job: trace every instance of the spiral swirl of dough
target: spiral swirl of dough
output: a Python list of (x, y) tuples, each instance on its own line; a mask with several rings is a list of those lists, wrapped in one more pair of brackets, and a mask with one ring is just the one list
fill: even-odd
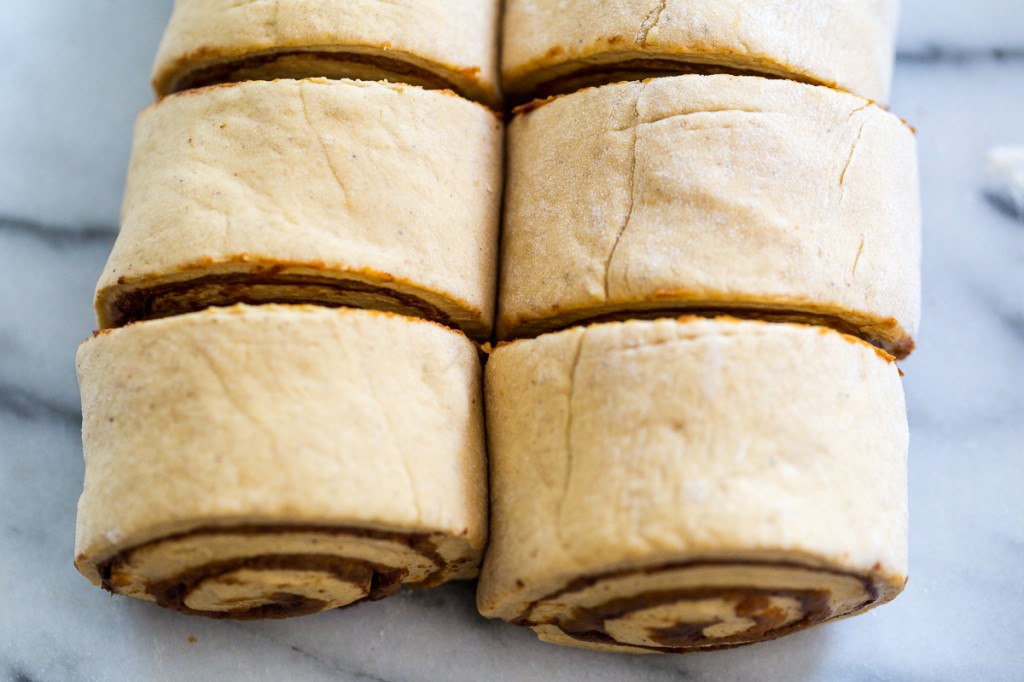
[(109, 590), (190, 614), (239, 619), (293, 616), (390, 596), (402, 586), (423, 587), (476, 576), (487, 534), (486, 483), (480, 367), (476, 346), (461, 334), (431, 322), (373, 311), (273, 305), (216, 309), (139, 323), (99, 334), (81, 346), (79, 357), (86, 478), (78, 515), (76, 566), (87, 578)]

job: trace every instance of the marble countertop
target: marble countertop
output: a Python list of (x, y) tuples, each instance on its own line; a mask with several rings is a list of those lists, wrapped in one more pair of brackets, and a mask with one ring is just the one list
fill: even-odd
[(94, 2), (0, 0), (0, 236), (0, 679), (19, 681), (155, 679), (466, 680), (1020, 680), (1024, 667), (1024, 433), (1024, 219), (985, 194), (987, 152), (998, 145), (1024, 145), (1024, 4), (1019, 0), (906, 0), (892, 108), (919, 130), (925, 222), (925, 324), (916, 354), (904, 364), (911, 423), (911, 582), (902, 598), (865, 616), (747, 649), (682, 657), (635, 657), (592, 654), (540, 644), (532, 633), (476, 616), (472, 585), (460, 584), (292, 621), (237, 624), (184, 617), (92, 588), (71, 566), (75, 507), (82, 483), (79, 401), (74, 375), (74, 348), (94, 328), (90, 296), (114, 238), (134, 116), (149, 102), (148, 70), (172, 0), (98, 0)]

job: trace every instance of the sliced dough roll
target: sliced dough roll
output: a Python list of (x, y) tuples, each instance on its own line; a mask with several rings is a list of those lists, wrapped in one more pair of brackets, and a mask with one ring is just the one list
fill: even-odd
[(859, 98), (820, 87), (762, 78), (692, 75), (596, 87), (555, 99), (518, 115), (511, 125), (498, 337), (530, 336), (579, 322), (626, 314), (705, 310), (823, 324), (863, 337), (901, 357), (911, 352), (920, 317), (920, 215), (915, 138), (911, 130), (897, 118)]
[(103, 328), (231, 303), (295, 302), (370, 307), (429, 318), (459, 328), (477, 339), (488, 338), (492, 327), (502, 175), (503, 126), (491, 111), (448, 93), (401, 85), (322, 80), (249, 82), (180, 93), (150, 107), (139, 117), (123, 207), (121, 232), (97, 288), (96, 307)]
[(276, 0), (272, 2), (242, 2), (235, 0), (178, 0), (158, 52), (153, 75), (153, 86), (159, 96), (191, 88), (229, 82), (283, 78), (331, 77), (402, 82), (432, 88), (450, 88), (469, 98), (494, 106), (501, 100), (497, 85), (498, 0), (405, 0), (399, 3), (376, 0)]
[(569, 92), (587, 86), (668, 73), (755, 73), (836, 87), (884, 103), (889, 97), (899, 0), (805, 0), (795, 3), (784, 0), (685, 0), (628, 0), (612, 3), (599, 0), (506, 0), (502, 68), (505, 91), (516, 100)]
[(483, 614), (534, 628), (544, 640), (581, 647), (636, 652), (681, 652), (729, 647), (770, 639), (888, 602), (904, 588), (907, 568), (907, 422), (899, 371), (889, 356), (861, 341), (827, 329), (729, 319), (686, 318), (596, 325), (503, 345), (492, 354), (485, 373), (491, 472), (491, 540), (479, 583), (478, 606)]
[(209, 310), (100, 333), (81, 347), (78, 358), (86, 474), (78, 511), (76, 566), (89, 580), (108, 589), (190, 614), (237, 619), (293, 616), (389, 596), (403, 584), (423, 587), (475, 576), (486, 539), (486, 477), (479, 358), (475, 346), (462, 335), (430, 322), (380, 312), (271, 305)]

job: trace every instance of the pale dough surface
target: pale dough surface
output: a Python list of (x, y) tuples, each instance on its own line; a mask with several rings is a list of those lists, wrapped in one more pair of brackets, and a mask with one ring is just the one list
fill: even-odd
[[(100, 334), (82, 345), (77, 360), (82, 395), (85, 484), (78, 511), (76, 565), (92, 581), (99, 582), (98, 565), (119, 554), (174, 535), (186, 535), (184, 562), (214, 555), (211, 542), (187, 542), (189, 531), (291, 525), (303, 528), (304, 537), (338, 528), (430, 536), (440, 555), (455, 568), (448, 577), (472, 577), (487, 537), (487, 493), (479, 354), (474, 344), (460, 334), (430, 322), (372, 311), (327, 309), (302, 306), (234, 307), (132, 325)], [(358, 547), (355, 556), (385, 562), (389, 554), (403, 555), (386, 542), (346, 537), (321, 539), (321, 549)], [(287, 534), (268, 539), (258, 535), (234, 540), (227, 548), (242, 556), (285, 551)], [(181, 559), (165, 548), (162, 561), (173, 566)]]
[[(503, 124), (487, 109), (446, 92), (392, 84), (317, 79), (248, 82), (179, 93), (151, 106), (139, 116), (122, 212), (121, 232), (97, 287), (97, 313), (102, 328), (122, 323), (117, 311), (134, 292), (170, 283), (187, 286), (205, 277), (231, 275), (273, 276), (314, 276), (335, 282), (356, 281), (415, 296), (438, 308), (457, 326), (477, 338), (489, 337), (493, 315), (502, 179)], [(299, 302), (320, 302), (315, 291)]]
[(911, 351), (920, 320), (921, 221), (915, 136), (897, 117), (858, 97), (816, 86), (751, 77), (690, 75), (608, 85), (557, 98), (521, 113), (511, 123), (498, 332), (499, 338), (533, 334), (603, 314), (665, 308), (756, 308), (838, 318), (855, 332), (899, 356)]
[[(570, 617), (574, 609), (654, 590), (723, 586), (727, 602), (734, 587), (829, 590), (837, 617), (853, 607), (889, 601), (902, 590), (907, 574), (907, 472), (908, 426), (899, 371), (891, 359), (862, 341), (822, 328), (727, 319), (684, 318), (595, 325), (502, 345), (491, 355), (485, 374), (491, 478), (491, 540), (479, 584), (478, 604), (483, 615), (513, 620), (529, 615), (549, 639), (563, 637), (544, 624)], [(781, 595), (777, 610), (793, 609)], [(617, 624), (628, 633), (631, 626), (627, 617)]]
[[(251, 57), (273, 57), (276, 53), (287, 52), (298, 54), (276, 65), (278, 76), (288, 76), (290, 69), (313, 69), (305, 75), (332, 75), (314, 72), (317, 68), (341, 69), (339, 75), (406, 82), (409, 75), (398, 71), (389, 74), (386, 65), (380, 73), (367, 72), (367, 64), (356, 63), (331, 65), (329, 60), (312, 67), (301, 64), (302, 53), (336, 55), (352, 54), (371, 59), (378, 57), (397, 61), (428, 72), (470, 98), (492, 104), (498, 102), (497, 62), (500, 3), (496, 0), (392, 0), (384, 3), (379, 0), (251, 0), (177, 0), (154, 65), (153, 80), (155, 90), (162, 96), (182, 88), (197, 70), (231, 64)], [(232, 74), (233, 79), (244, 80), (246, 73)]]
[(612, 69), (624, 62), (637, 62), (633, 69), (642, 73), (644, 60), (674, 60), (698, 66), (716, 66), (758, 72), (837, 87), (883, 103), (888, 100), (893, 63), (894, 41), (899, 11), (899, 0), (758, 0), (625, 0), (613, 3), (600, 0), (506, 0), (502, 69), (506, 92), (520, 99), (551, 82), (588, 66)]

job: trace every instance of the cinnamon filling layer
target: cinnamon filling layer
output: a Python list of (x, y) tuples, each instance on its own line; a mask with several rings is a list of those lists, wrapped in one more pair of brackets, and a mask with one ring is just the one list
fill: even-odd
[(194, 279), (123, 289), (116, 292), (110, 305), (111, 326), (118, 327), (136, 322), (164, 318), (203, 310), (212, 307), (246, 304), (252, 305), (309, 303), (329, 307), (372, 308), (427, 319), (449, 327), (460, 328), (452, 316), (420, 297), (385, 287), (354, 280), (268, 272), (256, 274), (237, 273), (200, 276)]
[[(535, 337), (545, 333), (564, 330), (576, 326), (608, 322), (617, 322), (677, 317), (681, 314), (712, 318), (725, 315), (737, 318), (777, 323), (789, 323), (825, 327), (862, 340), (883, 350), (897, 359), (904, 359), (915, 349), (915, 342), (906, 334), (885, 338), (840, 316), (782, 308), (732, 306), (722, 303), (716, 306), (690, 306), (683, 302), (673, 306), (641, 307), (591, 315), (586, 311), (577, 311), (554, 318), (529, 322), (516, 326), (507, 340)], [(886, 320), (880, 326), (895, 329), (899, 327), (895, 320)]]
[[(406, 534), (357, 528), (335, 528), (311, 526), (262, 525), (240, 528), (207, 528), (165, 537), (121, 552), (98, 566), (103, 588), (112, 593), (126, 593), (141, 580), (150, 599), (160, 606), (186, 614), (222, 619), (246, 620), (286, 618), (319, 612), (329, 608), (379, 600), (395, 594), (404, 582), (413, 587), (431, 587), (444, 581), (451, 569), (457, 569), (458, 565), (449, 566), (438, 552), (436, 543), (426, 534)], [(281, 546), (281, 539), (298, 535), (373, 541), (395, 546), (395, 551), (407, 552), (428, 570), (410, 580), (410, 567), (388, 565), (368, 559), (313, 552), (264, 554), (238, 557), (218, 557), (201, 564), (189, 566), (172, 575), (156, 578), (138, 575), (137, 559), (141, 554), (171, 547), (168, 555), (177, 559), (173, 545), (180, 542), (201, 543), (205, 539), (212, 544), (218, 540), (275, 539), (275, 545)], [(196, 603), (214, 603), (218, 608), (197, 608)], [(310, 596), (326, 589), (335, 591), (322, 597)], [(303, 589), (302, 582), (318, 584), (312, 589)]]
[(689, 62), (682, 59), (663, 58), (638, 58), (602, 63), (580, 63), (566, 72), (562, 72), (547, 78), (542, 77), (529, 96), (520, 98), (512, 103), (518, 105), (525, 104), (531, 100), (570, 94), (589, 87), (597, 87), (623, 81), (641, 81), (648, 78), (685, 75), (725, 75), (755, 77), (770, 79), (785, 79), (814, 84), (815, 82), (796, 75), (782, 75), (754, 69), (745, 69), (706, 63)]
[[(780, 562), (755, 563), (702, 561), (579, 579), (535, 604), (515, 623), (538, 629), (553, 628), (563, 636), (580, 643), (625, 647), (661, 653), (681, 653), (725, 649), (768, 640), (864, 610), (879, 601), (878, 590), (870, 579), (857, 574)], [(715, 573), (767, 571), (779, 585), (714, 584)], [(697, 584), (675, 588), (658, 584), (658, 577), (677, 571), (682, 577), (695, 570), (703, 573)], [(609, 598), (618, 585), (628, 585), (638, 592)], [(816, 578), (821, 587), (795, 585)]]
[(356, 78), (366, 80), (388, 80), (406, 83), (432, 89), (452, 89), (465, 96), (464, 89), (455, 79), (449, 79), (436, 72), (402, 59), (375, 54), (340, 51), (295, 49), (248, 55), (211, 62), (185, 71), (167, 83), (163, 95), (201, 87), (251, 80), (273, 80), (279, 78)]

